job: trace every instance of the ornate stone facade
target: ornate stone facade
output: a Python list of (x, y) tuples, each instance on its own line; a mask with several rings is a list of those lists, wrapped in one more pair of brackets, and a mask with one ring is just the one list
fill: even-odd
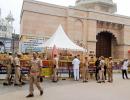
[(2, 18), (1, 15), (1, 8), (0, 10), (0, 52), (11, 52), (12, 50), (12, 39), (13, 27), (12, 22), (13, 24), (14, 19), (11, 13), (11, 11), (6, 18)]
[[(68, 36), (74, 41), (76, 41), (83, 46), (88, 48), (88, 53), (93, 52), (100, 55), (96, 56), (102, 55), (108, 57), (108, 56), (112, 56), (115, 58), (123, 58), (128, 57), (128, 51), (130, 48), (130, 17), (114, 14), (116, 10), (116, 4), (111, 0), (79, 0), (76, 2), (76, 6), (72, 7), (67, 7), (59, 6), (41, 2), (30, 0), (24, 0), (23, 7), (21, 13), (21, 34), (35, 34), (44, 33), (43, 36), (50, 36), (54, 33), (60, 23), (63, 27)], [(107, 34), (111, 38), (106, 42), (100, 37), (98, 36)], [(105, 49), (105, 45), (107, 45), (108, 44), (103, 44), (103, 42), (109, 44), (109, 49)], [(105, 53), (101, 53), (102, 50)]]

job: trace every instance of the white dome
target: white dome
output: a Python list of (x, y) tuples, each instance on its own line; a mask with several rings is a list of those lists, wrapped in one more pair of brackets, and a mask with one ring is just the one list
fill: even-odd
[(78, 0), (76, 1), (77, 3), (82, 2), (104, 2), (109, 3), (113, 3), (113, 0)]
[(117, 8), (116, 4), (112, 1), (114, 0), (77, 0), (76, 3), (76, 8), (86, 9), (90, 9), (98, 11), (107, 12), (112, 13), (116, 12)]

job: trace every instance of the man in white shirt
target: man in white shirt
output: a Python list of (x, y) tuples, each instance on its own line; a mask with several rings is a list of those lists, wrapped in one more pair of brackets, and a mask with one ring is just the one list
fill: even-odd
[(74, 79), (75, 80), (79, 80), (79, 69), (80, 61), (77, 57), (76, 55), (73, 61), (72, 60), (73, 67)]
[(128, 59), (126, 59), (123, 61), (122, 70), (122, 78), (125, 79), (124, 76), (125, 75), (128, 80), (128, 77), (127, 72), (129, 63)]
[(99, 79), (98, 83), (105, 82), (104, 69), (105, 64), (104, 57), (102, 56), (99, 58), (101, 59), (100, 62), (100, 66), (99, 75), (100, 79)]

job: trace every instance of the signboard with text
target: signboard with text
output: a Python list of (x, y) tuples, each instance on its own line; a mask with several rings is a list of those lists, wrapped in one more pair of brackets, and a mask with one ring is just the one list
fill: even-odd
[(42, 52), (43, 51), (42, 44), (45, 42), (46, 38), (42, 37), (30, 36), (22, 35), (21, 37), (20, 46), (21, 52)]

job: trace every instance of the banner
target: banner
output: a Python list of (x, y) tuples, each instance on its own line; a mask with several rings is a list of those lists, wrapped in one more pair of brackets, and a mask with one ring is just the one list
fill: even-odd
[(42, 46), (41, 48), (40, 46), (44, 43), (47, 38), (43, 37), (39, 37), (33, 36), (22, 35), (20, 39), (20, 46), (21, 52), (42, 52), (43, 50)]
[(4, 44), (2, 45), (0, 45), (0, 53), (3, 52), (1, 53), (6, 52), (11, 52), (12, 46), (12, 40), (7, 38), (0, 38), (0, 43)]

